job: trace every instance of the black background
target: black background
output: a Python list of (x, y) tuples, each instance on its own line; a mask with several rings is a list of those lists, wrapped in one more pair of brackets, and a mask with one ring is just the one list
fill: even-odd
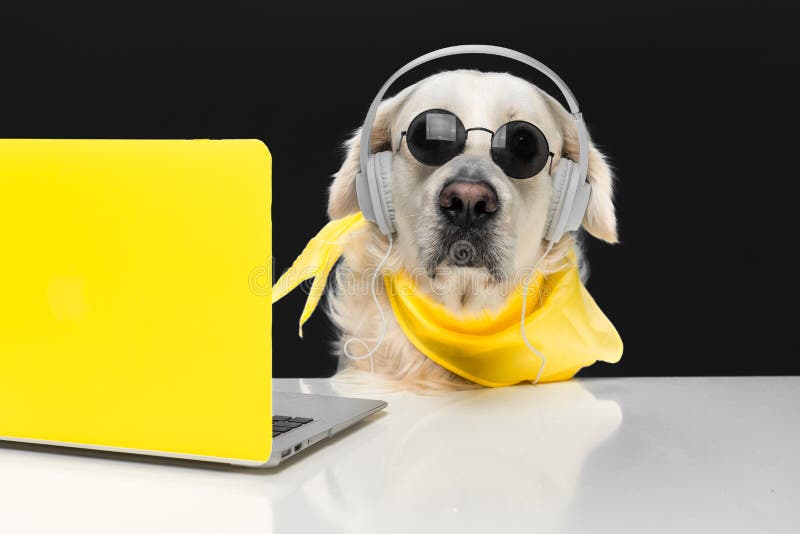
[[(68, 2), (3, 6), (0, 15), (0, 137), (131, 138), (260, 138), (269, 145), (274, 159), (274, 252), (280, 273), (325, 222), (326, 189), (342, 158), (341, 144), (360, 123), (370, 100), (388, 75), (410, 59), (441, 46), (476, 42), (512, 47), (542, 60), (561, 75), (577, 95), (594, 140), (608, 153), (620, 179), (617, 201), (622, 243), (613, 247), (590, 241), (591, 292), (618, 328), (626, 344), (624, 359), (615, 366), (599, 364), (582, 372), (584, 376), (612, 375), (800, 374), (800, 358), (795, 349), (795, 249), (797, 158), (796, 13), (761, 2), (716, 1), (712, 2), (581, 2), (552, 0), (509, 4), (494, 2), (251, 3), (211, 2), (136, 4)], [(307, 326), (305, 340), (296, 339), (296, 323), (305, 296), (298, 292), (277, 306), (274, 326), (275, 376), (318, 376), (331, 374), (337, 365), (328, 352), (332, 326), (318, 313)], [(466, 57), (436, 63), (403, 79), (407, 84), (443, 68), (466, 67), (515, 72), (550, 90), (540, 77), (503, 60)]]

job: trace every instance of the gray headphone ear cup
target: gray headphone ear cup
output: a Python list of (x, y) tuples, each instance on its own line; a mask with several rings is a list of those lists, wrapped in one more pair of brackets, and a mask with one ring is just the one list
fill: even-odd
[(395, 213), (391, 185), (393, 153), (390, 151), (383, 151), (372, 155), (375, 159), (375, 166), (378, 173), (378, 182), (381, 190), (382, 204), (384, 211), (386, 220), (392, 231), (394, 231), (394, 221)]
[(548, 216), (545, 234), (545, 239), (551, 243), (559, 241), (565, 233), (578, 230), (586, 212), (591, 195), (592, 187), (585, 179), (581, 178), (580, 166), (572, 160), (565, 158), (560, 161), (553, 179), (553, 198)]
[(549, 207), (547, 220), (545, 226), (544, 236), (547, 241), (558, 241), (562, 235), (554, 235), (558, 225), (558, 220), (563, 209), (564, 197), (567, 191), (567, 184), (573, 166), (573, 162), (567, 158), (562, 158), (558, 165), (552, 178), (552, 199)]
[(356, 191), (359, 208), (364, 218), (368, 221), (377, 222), (373, 207), (368, 181), (368, 172), (359, 172), (356, 177)]
[(391, 185), (392, 151), (384, 151), (369, 156), (366, 168), (356, 176), (356, 189), (359, 206), (365, 219), (377, 224), (382, 233), (390, 236), (394, 231), (393, 221), (394, 217), (394, 208), (391, 196)]

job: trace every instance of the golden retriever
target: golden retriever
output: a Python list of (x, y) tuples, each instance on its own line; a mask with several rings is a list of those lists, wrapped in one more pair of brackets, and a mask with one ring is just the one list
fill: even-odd
[[(371, 140), (371, 153), (391, 149), (394, 153), (391, 184), (395, 215), (395, 243), (384, 268), (425, 274), (417, 278), (417, 288), (443, 304), (456, 315), (501, 307), (517, 272), (537, 266), (545, 272), (552, 271), (574, 245), (580, 254), (575, 235), (566, 235), (545, 257), (543, 236), (552, 193), (551, 172), (563, 156), (578, 160), (578, 143), (573, 119), (559, 102), (529, 82), (509, 74), (460, 70), (437, 73), (381, 102)], [(353, 346), (363, 354), (379, 342), (383, 325), (370, 291), (369, 276), (386, 252), (389, 241), (374, 224), (368, 230), (351, 236), (336, 272), (336, 285), (329, 294), (327, 312), (341, 333), (334, 347), (340, 359), (340, 377), (381, 379), (399, 389), (463, 389), (477, 386), (429, 360), (411, 344), (395, 320), (384, 290), (377, 295), (387, 321), (385, 337), (370, 361), (349, 359), (343, 353), (343, 343), (352, 337), (363, 341)], [(464, 151), (439, 167), (424, 166), (411, 155), (400, 135), (420, 112), (436, 108), (453, 112), (467, 128), (481, 127), (492, 131), (512, 120), (524, 120), (537, 126), (545, 135), (554, 160), (537, 175), (527, 179), (510, 179), (493, 161), (489, 152), (491, 132), (470, 131)], [(452, 221), (442, 213), (442, 189), (456, 177), (468, 174), (473, 181), (485, 183), (494, 193), (491, 220), (478, 231), (458, 240), (451, 229)], [(588, 233), (611, 244), (617, 241), (616, 217), (613, 202), (613, 176), (603, 155), (592, 143), (588, 173), (593, 192), (582, 226)], [(328, 214), (333, 220), (359, 211), (355, 182), (359, 168), (360, 128), (346, 144), (346, 156), (330, 187)], [(374, 368), (374, 374), (361, 374)]]

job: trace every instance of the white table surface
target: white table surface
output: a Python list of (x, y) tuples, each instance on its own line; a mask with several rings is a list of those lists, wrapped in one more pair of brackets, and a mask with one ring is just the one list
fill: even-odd
[[(405, 393), (380, 395), (391, 403), (387, 411), (275, 470), (253, 470), (165, 460), (140, 461), (101, 453), (82, 453), (53, 448), (0, 445), (0, 533), (10, 534), (34, 532), (135, 533), (391, 533), (446, 532), (491, 534), (520, 532), (621, 533), (800, 533), (800, 377), (779, 378), (676, 378), (583, 379), (564, 383), (454, 393), (441, 396), (421, 396)], [(331, 393), (330, 382), (323, 380), (276, 380), (276, 390)]]

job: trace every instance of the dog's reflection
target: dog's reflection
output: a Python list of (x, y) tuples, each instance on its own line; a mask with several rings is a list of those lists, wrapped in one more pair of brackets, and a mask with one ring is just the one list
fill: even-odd
[[(578, 380), (570, 382), (453, 393), (434, 398), (403, 394), (390, 403), (388, 416), (371, 424), (386, 427), (368, 443), (353, 442), (355, 446), (293, 492), (293, 500), (301, 494), (311, 523), (328, 525), (330, 532), (367, 532), (382, 523), (381, 532), (409, 532), (424, 522), (432, 533), (441, 529), (470, 531), (528, 525), (532, 529), (557, 528), (578, 487), (582, 467), (590, 452), (619, 428), (623, 413), (614, 401), (598, 399)], [(275, 509), (277, 526), (288, 520), (277, 505)]]

